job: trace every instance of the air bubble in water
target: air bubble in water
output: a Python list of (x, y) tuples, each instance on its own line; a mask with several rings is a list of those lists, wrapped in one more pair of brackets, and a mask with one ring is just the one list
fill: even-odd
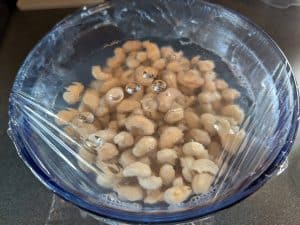
[(152, 86), (152, 90), (157, 93), (159, 93), (165, 90), (166, 90), (167, 86), (166, 82), (162, 80), (155, 80), (154, 82), (153, 80)]
[(135, 82), (131, 82), (127, 84), (125, 88), (126, 93), (130, 94), (131, 95), (135, 93), (140, 91), (142, 88), (143, 87), (139, 84)]

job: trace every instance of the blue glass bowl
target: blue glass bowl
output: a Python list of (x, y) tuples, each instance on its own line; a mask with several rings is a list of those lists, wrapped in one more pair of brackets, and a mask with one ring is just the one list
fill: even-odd
[[(169, 223), (195, 219), (217, 211), (238, 202), (256, 191), (275, 173), (286, 158), (292, 146), (298, 126), (299, 110), (298, 93), (295, 80), (288, 62), (281, 50), (267, 34), (243, 16), (217, 5), (198, 0), (183, 1), (179, 0), (163, 0), (141, 1), (113, 0), (97, 6), (83, 9), (66, 18), (54, 27), (35, 47), (30, 53), (18, 73), (11, 93), (9, 109), (9, 133), (17, 149), (19, 155), (38, 179), (52, 191), (81, 208), (100, 216), (123, 221), (139, 223)], [(116, 42), (132, 38), (136, 39), (179, 40), (182, 46), (215, 61), (217, 73), (231, 84), (242, 92), (241, 106), (247, 111), (244, 127), (247, 132), (247, 138), (243, 143), (244, 150), (232, 161), (229, 179), (222, 181), (223, 187), (203, 196), (194, 197), (182, 205), (171, 207), (164, 204), (149, 206), (138, 203), (128, 203), (118, 200), (116, 196), (98, 187), (93, 176), (78, 169), (76, 155), (69, 145), (59, 137), (59, 128), (55, 127), (53, 120), (54, 113), (65, 107), (60, 99), (64, 88), (73, 81), (80, 81), (86, 84), (90, 82), (91, 77), (88, 73), (92, 65), (102, 63), (112, 52), (104, 47)]]

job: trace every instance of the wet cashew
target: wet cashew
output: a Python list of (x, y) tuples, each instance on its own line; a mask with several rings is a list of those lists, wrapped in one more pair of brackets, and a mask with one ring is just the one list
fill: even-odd
[(124, 127), (125, 125), (126, 118), (126, 114), (122, 113), (118, 113), (117, 112), (116, 117), (118, 124), (119, 127)]
[(125, 61), (126, 55), (123, 49), (121, 48), (116, 48), (114, 51), (114, 53), (115, 55), (107, 60), (107, 66), (111, 68), (116, 68), (118, 67)]
[(120, 186), (115, 189), (118, 194), (118, 196), (121, 200), (134, 201), (138, 201), (143, 199), (144, 195), (142, 188), (136, 185), (137, 186), (133, 186), (125, 185), (124, 186)]
[(225, 116), (231, 117), (237, 122), (239, 123), (237, 124), (241, 124), (244, 119), (245, 115), (243, 110), (237, 105), (228, 105), (224, 107), (223, 106), (222, 113)]
[(113, 158), (119, 154), (119, 152), (117, 148), (114, 144), (108, 143), (104, 143), (102, 147), (99, 150), (98, 148), (97, 160), (100, 161), (104, 161), (109, 160)]
[(99, 103), (95, 111), (95, 115), (99, 117), (100, 117), (104, 116), (108, 114), (110, 110), (107, 103), (106, 104), (105, 98), (101, 97), (103, 98), (100, 98)]
[(137, 52), (136, 59), (141, 63), (147, 60), (147, 53), (143, 51), (139, 52)]
[(116, 78), (112, 78), (108, 80), (107, 80), (101, 84), (101, 85), (98, 89), (97, 91), (101, 94), (106, 94), (108, 90), (109, 91), (111, 89), (120, 85), (120, 80)]
[(131, 115), (133, 116), (129, 116), (125, 121), (125, 125), (126, 129), (132, 133), (133, 132), (143, 135), (152, 135), (155, 131), (155, 124), (150, 120), (143, 116), (139, 115)]
[(113, 120), (109, 122), (107, 128), (110, 130), (118, 131), (119, 128), (118, 123), (116, 120)]
[(114, 184), (114, 177), (110, 175), (106, 174), (98, 174), (96, 179), (97, 185), (98, 183), (101, 187), (108, 188), (112, 188)]
[(112, 78), (112, 75), (108, 73), (103, 72), (100, 66), (93, 66), (92, 69), (92, 74), (95, 79), (100, 80), (102, 81), (107, 80)]
[(221, 91), (222, 90), (229, 88), (228, 87), (228, 85), (226, 81), (221, 79), (217, 79), (215, 82), (216, 88)]
[(209, 80), (207, 81), (206, 81), (202, 88), (202, 91), (213, 92), (217, 91), (216, 90), (216, 85), (214, 81)]
[(108, 142), (112, 142), (114, 137), (115, 137), (117, 133), (116, 132), (115, 130), (109, 129), (104, 129), (106, 130), (101, 130), (97, 131), (94, 135), (96, 135), (101, 138), (105, 141)]
[(187, 156), (193, 156), (197, 158), (208, 158), (208, 152), (204, 147), (202, 144), (192, 141), (194, 142), (189, 142), (183, 145), (183, 153)]
[(167, 163), (173, 165), (175, 165), (175, 162), (178, 157), (176, 151), (173, 149), (169, 149), (165, 148), (157, 152), (157, 158), (158, 162), (162, 164)]
[(132, 56), (132, 57), (129, 56), (126, 60), (126, 64), (128, 68), (132, 69), (136, 68), (140, 65), (140, 61), (136, 59), (136, 58)]
[(129, 52), (137, 51), (141, 49), (142, 47), (142, 42), (137, 40), (130, 40), (128, 41), (127, 41), (123, 44), (122, 49), (123, 47), (124, 51), (128, 53)]
[(196, 113), (191, 110), (187, 109), (184, 112), (184, 118), (188, 127), (191, 129), (196, 128), (198, 128), (200, 124), (200, 119)]
[(161, 93), (157, 96), (158, 106), (159, 111), (163, 112), (167, 112), (171, 107), (173, 103), (176, 99), (184, 99), (184, 95), (177, 89), (173, 88), (168, 88), (168, 89)]
[(214, 178), (211, 174), (205, 173), (200, 173), (202, 174), (198, 174), (193, 178), (192, 185), (193, 192), (197, 194), (204, 194), (208, 193), (210, 187), (214, 180)]
[(187, 168), (183, 168), (182, 171), (182, 175), (183, 177), (186, 181), (191, 183), (193, 178), (193, 174), (191, 170)]
[(200, 60), (197, 65), (198, 65), (199, 70), (205, 72), (212, 71), (215, 67), (214, 62), (210, 60)]
[(208, 159), (198, 159), (193, 162), (192, 169), (193, 170), (200, 174), (203, 173), (209, 173), (213, 175), (215, 175), (217, 174), (219, 169), (217, 165), (212, 161)]
[(155, 68), (151, 67), (147, 67), (141, 66), (136, 69), (135, 80), (136, 82), (141, 84), (142, 85), (146, 86), (150, 86), (155, 78), (157, 77), (158, 73), (158, 72)]
[(230, 88), (226, 88), (228, 89), (223, 90), (221, 94), (222, 94), (222, 98), (226, 101), (228, 102), (232, 102), (236, 99), (240, 97), (240, 92), (235, 89)]
[(213, 114), (205, 113), (203, 114), (202, 114), (200, 118), (201, 122), (202, 125), (207, 132), (211, 135), (215, 135), (216, 131), (214, 126), (216, 122), (216, 119), (214, 115)]
[(111, 89), (106, 93), (105, 98), (105, 99), (109, 106), (114, 106), (121, 102), (122, 101), (124, 97), (124, 93), (122, 88), (120, 87), (116, 87)]
[(144, 41), (142, 44), (144, 45), (142, 46), (146, 48), (147, 55), (150, 60), (155, 61), (159, 59), (160, 57), (160, 51), (157, 45), (149, 41)]
[(184, 184), (183, 178), (182, 177), (178, 177), (174, 179), (173, 182), (173, 186), (183, 186)]
[(159, 175), (162, 179), (164, 185), (168, 185), (171, 184), (175, 177), (175, 171), (172, 165), (168, 164), (163, 165), (160, 169), (159, 174)]
[(200, 74), (197, 70), (190, 70), (187, 72), (182, 72), (178, 73), (177, 78), (178, 83), (184, 86), (189, 88), (194, 89), (201, 87), (204, 83), (204, 81)]
[(121, 149), (122, 149), (132, 146), (134, 144), (134, 140), (132, 135), (128, 132), (123, 131), (119, 133), (113, 138), (114, 143)]
[(210, 143), (208, 147), (208, 151), (211, 159), (214, 160), (218, 158), (220, 156), (222, 149), (221, 145), (217, 142), (214, 141)]
[(87, 90), (86, 90), (83, 96), (82, 100), (85, 105), (93, 112), (95, 112), (100, 100), (98, 94), (95, 90), (91, 89)]
[(146, 156), (141, 158), (140, 157), (139, 162), (146, 164), (150, 166), (151, 165), (151, 161), (149, 157)]
[(72, 121), (78, 114), (78, 111), (74, 109), (69, 108), (66, 110), (59, 111), (56, 115), (56, 116), (55, 120), (56, 124), (61, 125), (65, 125)]
[(184, 202), (190, 196), (192, 192), (192, 189), (188, 186), (176, 186), (169, 188), (165, 191), (164, 196), (164, 201), (169, 204), (172, 205), (172, 204), (176, 204)]
[(124, 99), (124, 100), (120, 102), (120, 104), (116, 107), (118, 108), (116, 108), (118, 112), (123, 113), (131, 112), (136, 109), (141, 107), (141, 105), (138, 101), (131, 99)]
[(172, 124), (173, 124), (183, 119), (184, 115), (184, 111), (181, 105), (180, 105), (175, 102), (174, 102), (171, 107), (169, 111), (165, 114), (164, 119), (167, 123)]
[(152, 151), (155, 151), (157, 147), (157, 142), (156, 138), (155, 138), (151, 136), (144, 136), (136, 143), (132, 151), (133, 153), (136, 157), (140, 157), (145, 155)]
[(152, 66), (156, 69), (159, 70), (163, 70), (165, 68), (166, 64), (166, 60), (162, 58), (160, 59), (159, 59), (155, 61), (154, 61)]
[(169, 71), (165, 71), (164, 73), (163, 71), (162, 78), (165, 82), (166, 82), (168, 87), (170, 88), (174, 88), (177, 89), (177, 78), (175, 73)]
[(138, 177), (138, 181), (141, 186), (142, 187), (147, 190), (155, 190), (159, 189), (162, 185), (162, 178), (155, 176), (152, 176), (148, 177), (144, 177), (146, 178), (140, 177)]
[(183, 69), (181, 64), (179, 64), (181, 63), (177, 61), (173, 61), (167, 64), (167, 70), (173, 72), (177, 73), (182, 71), (182, 69)]
[(82, 93), (84, 89), (84, 87), (81, 83), (77, 82), (73, 82), (71, 85), (66, 88), (66, 90), (63, 95), (63, 99), (69, 104), (73, 104), (77, 103), (80, 99)]
[(119, 162), (122, 166), (124, 168), (137, 161), (137, 160), (134, 155), (133, 155), (131, 150), (130, 149), (125, 151), (121, 154), (119, 161)]
[(183, 137), (183, 132), (177, 127), (167, 127), (167, 128), (163, 130), (162, 134), (160, 135), (159, 144), (160, 148), (171, 148), (177, 143), (181, 142)]
[(123, 173), (124, 176), (127, 177), (135, 177), (133, 176), (142, 177), (149, 177), (151, 174), (151, 167), (150, 169), (149, 165), (139, 162), (134, 162), (136, 163), (133, 163), (124, 168)]
[(144, 203), (150, 204), (154, 204), (159, 202), (163, 200), (163, 193), (159, 190), (149, 190), (151, 191), (147, 191), (147, 194), (144, 200)]
[(200, 143), (206, 146), (210, 144), (211, 143), (211, 139), (209, 135), (206, 131), (199, 129), (191, 129), (189, 132), (189, 136), (195, 141)]

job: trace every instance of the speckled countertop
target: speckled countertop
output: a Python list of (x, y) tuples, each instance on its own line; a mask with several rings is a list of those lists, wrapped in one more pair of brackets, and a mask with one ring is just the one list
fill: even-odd
[[(52, 194), (34, 177), (17, 156), (15, 149), (6, 133), (7, 127), (7, 108), (9, 92), (17, 71), (20, 65), (32, 47), (53, 25), (74, 10), (46, 10), (48, 11), (15, 12), (12, 16), (0, 46), (0, 152), (0, 225), (43, 225), (48, 214)], [(256, 193), (240, 203), (230, 208), (215, 214), (213, 218), (216, 225), (300, 225), (300, 136), (299, 134), (289, 158), (289, 167), (279, 176), (273, 178)], [(298, 82), (300, 82), (300, 7), (294, 7), (284, 10), (276, 9), (268, 6), (257, 0), (250, 1), (242, 0), (217, 0), (212, 2), (220, 3), (243, 14), (251, 19), (265, 30), (276, 41), (288, 58), (295, 72)], [(70, 223), (54, 223), (62, 225), (69, 224), (76, 225), (81, 223), (74, 221)]]

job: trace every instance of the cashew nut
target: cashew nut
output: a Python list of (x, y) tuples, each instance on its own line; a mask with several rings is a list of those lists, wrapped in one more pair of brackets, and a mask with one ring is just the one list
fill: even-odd
[(168, 87), (170, 88), (174, 88), (177, 89), (177, 78), (175, 73), (169, 71), (165, 71), (162, 75), (162, 79), (166, 82)]
[(243, 110), (237, 105), (228, 105), (224, 107), (223, 106), (222, 113), (225, 117), (226, 116), (234, 118), (238, 124), (241, 124), (244, 119), (245, 115)]
[(144, 136), (136, 143), (132, 151), (133, 153), (136, 157), (140, 157), (145, 155), (152, 151), (156, 150), (157, 146), (157, 142), (156, 138), (155, 138), (151, 136)]
[(200, 71), (205, 72), (212, 71), (215, 67), (214, 62), (210, 60), (199, 60), (198, 64), (197, 64)]
[(171, 184), (175, 177), (175, 171), (172, 165), (168, 164), (163, 165), (160, 169), (159, 174), (159, 175), (162, 179), (164, 185), (168, 185)]
[(101, 130), (97, 131), (94, 135), (96, 135), (101, 138), (105, 141), (108, 142), (112, 142), (114, 137), (116, 136), (116, 131), (111, 129), (107, 129), (105, 130)]
[(149, 190), (151, 191), (147, 191), (147, 195), (144, 200), (144, 203), (150, 204), (154, 204), (159, 202), (163, 200), (163, 193), (159, 190)]
[(124, 186), (120, 186), (115, 189), (118, 194), (118, 196), (121, 200), (134, 201), (138, 201), (143, 199), (144, 195), (142, 188), (136, 185), (135, 186), (125, 185)]
[(202, 114), (200, 118), (201, 122), (201, 123), (204, 128), (209, 134), (213, 136), (214, 134), (215, 136), (216, 131), (214, 126), (216, 122), (216, 119), (214, 115), (213, 114), (205, 113), (203, 114)]
[(178, 83), (182, 85), (191, 89), (195, 89), (201, 87), (204, 83), (204, 81), (200, 74), (197, 70), (190, 70), (187, 72), (182, 72), (178, 73), (177, 78)]
[(137, 160), (132, 153), (132, 152), (130, 149), (125, 151), (121, 154), (119, 161), (119, 162), (122, 166), (124, 168), (137, 161)]
[(160, 51), (157, 45), (149, 41), (145, 41), (141, 44), (143, 44), (143, 47), (145, 47), (147, 52), (148, 58), (153, 61), (155, 61), (159, 59), (160, 57)]
[(95, 112), (97, 107), (99, 103), (99, 97), (97, 91), (96, 91), (92, 89), (88, 89), (90, 90), (86, 90), (83, 96), (82, 100), (85, 105), (93, 112)]
[(189, 142), (183, 145), (183, 153), (188, 156), (193, 156), (197, 158), (208, 158), (208, 152), (204, 147), (203, 145), (197, 142), (191, 141), (193, 142)]
[(228, 87), (228, 85), (226, 81), (221, 79), (217, 79), (215, 82), (216, 88), (221, 91), (222, 90), (229, 88)]
[(164, 120), (170, 124), (173, 124), (183, 119), (184, 115), (184, 111), (181, 105), (177, 104), (179, 103), (174, 102), (169, 110), (165, 115)]
[(162, 185), (162, 178), (155, 176), (152, 176), (148, 177), (144, 177), (146, 178), (140, 177), (138, 177), (138, 181), (139, 183), (144, 189), (149, 190), (155, 190), (159, 189)]
[(188, 186), (176, 186), (169, 188), (165, 191), (164, 196), (164, 201), (169, 204), (176, 204), (181, 203), (188, 199), (188, 198), (191, 194), (192, 193), (192, 189)]
[(150, 86), (155, 78), (157, 77), (158, 73), (158, 72), (155, 68), (151, 67), (147, 67), (141, 66), (136, 69), (135, 80), (136, 82), (141, 84), (142, 85), (146, 86)]
[(160, 136), (159, 144), (160, 148), (171, 148), (177, 143), (181, 142), (183, 137), (183, 132), (177, 127), (167, 127), (167, 128), (163, 130), (162, 134)]
[(140, 103), (138, 101), (131, 99), (124, 99), (124, 100), (120, 102), (120, 104), (116, 107), (118, 108), (116, 108), (118, 112), (123, 113), (131, 112), (136, 109), (141, 107)]
[(81, 83), (77, 82), (73, 82), (71, 85), (66, 88), (66, 92), (64, 92), (63, 97), (64, 100), (69, 104), (73, 104), (77, 103), (80, 99), (82, 93), (84, 89), (84, 87)]
[(193, 192), (197, 194), (204, 194), (208, 193), (210, 187), (214, 180), (214, 178), (211, 174), (205, 173), (200, 173), (202, 174), (198, 174), (193, 178), (192, 185)]
[(103, 72), (100, 66), (93, 66), (92, 69), (92, 74), (95, 79), (100, 80), (102, 81), (107, 80), (112, 78), (112, 75), (108, 73)]
[(138, 115), (131, 115), (133, 116), (129, 116), (125, 121), (125, 125), (126, 129), (132, 133), (137, 133), (143, 135), (152, 135), (155, 131), (155, 125), (152, 121), (148, 119), (144, 116)]
[(122, 48), (123, 48), (125, 52), (131, 52), (140, 50), (142, 47), (142, 43), (140, 41), (136, 40), (128, 40), (130, 41), (126, 41), (123, 45)]
[(159, 59), (153, 62), (153, 67), (158, 70), (163, 70), (165, 68), (166, 64), (166, 60), (162, 58)]
[(229, 88), (225, 89), (222, 92), (222, 96), (224, 100), (228, 102), (232, 102), (236, 99), (240, 97), (240, 92), (235, 89)]
[(174, 149), (170, 149), (164, 148), (166, 149), (163, 149), (157, 152), (157, 158), (158, 162), (162, 164), (167, 163), (172, 164), (170, 165), (175, 165), (175, 162), (178, 157), (176, 151)]
[(113, 158), (119, 154), (119, 152), (117, 148), (114, 144), (108, 143), (104, 143), (100, 149), (98, 149), (97, 160), (100, 161), (104, 161), (109, 160)]
[(200, 174), (201, 173), (209, 173), (213, 175), (215, 175), (217, 174), (219, 169), (217, 165), (212, 161), (208, 159), (198, 159), (193, 162), (192, 169), (193, 170)]
[(200, 124), (200, 119), (196, 113), (191, 110), (187, 109), (184, 112), (184, 118), (188, 127), (191, 129), (196, 128), (198, 128)]
[(182, 177), (178, 177), (174, 179), (173, 182), (173, 186), (183, 186), (184, 184), (183, 178)]
[(151, 167), (150, 169), (149, 165), (139, 162), (134, 162), (136, 163), (133, 163), (124, 168), (123, 173), (124, 176), (127, 177), (135, 177), (133, 176), (142, 177), (149, 177), (151, 174)]
[(171, 107), (173, 103), (176, 99), (180, 98), (184, 99), (184, 97), (182, 93), (177, 89), (173, 88), (168, 88), (168, 89), (163, 92), (162, 92), (157, 96), (158, 106), (159, 111), (163, 112), (167, 112)]
[(199, 129), (192, 129), (189, 131), (189, 135), (191, 139), (202, 144), (206, 146), (210, 144), (211, 143), (211, 139), (209, 135), (206, 131)]
[(123, 131), (119, 133), (113, 138), (114, 143), (121, 149), (122, 149), (132, 146), (134, 144), (134, 140), (132, 135), (128, 132)]
[(116, 68), (120, 66), (125, 60), (126, 56), (124, 50), (121, 48), (116, 48), (114, 51), (114, 53), (115, 55), (107, 60), (107, 63), (108, 67), (112, 68)]
[(55, 120), (56, 124), (61, 125), (66, 125), (71, 121), (78, 115), (78, 111), (74, 109), (69, 108), (66, 110), (59, 111), (56, 115), (56, 116)]
[(105, 99), (109, 106), (114, 106), (121, 102), (122, 101), (124, 97), (124, 93), (122, 88), (120, 87), (115, 87), (111, 89), (106, 93), (105, 98)]

